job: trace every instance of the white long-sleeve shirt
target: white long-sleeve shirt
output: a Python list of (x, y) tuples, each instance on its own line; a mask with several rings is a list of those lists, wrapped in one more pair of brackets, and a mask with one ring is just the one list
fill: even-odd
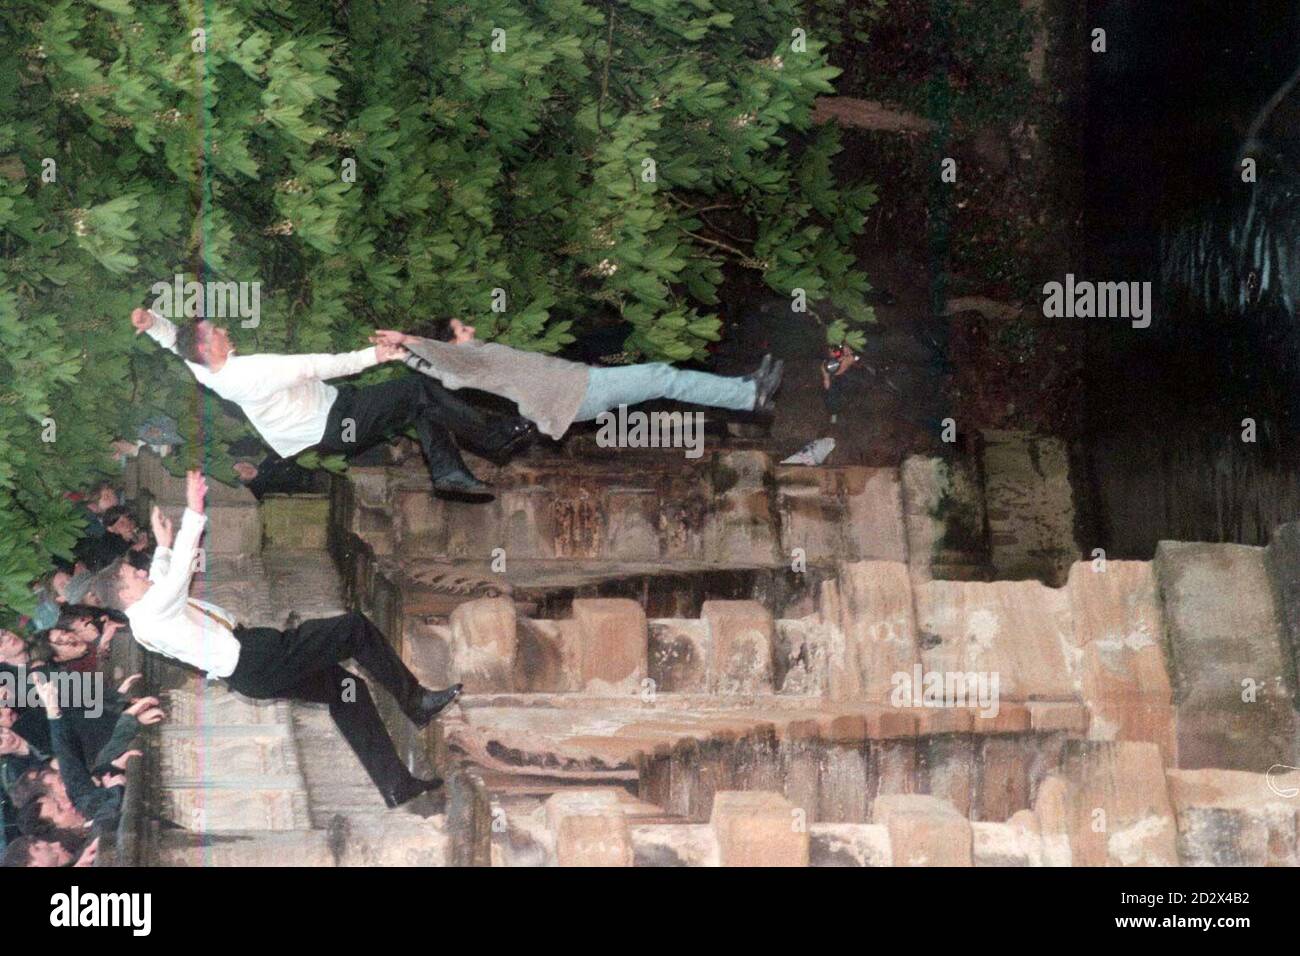
[[(330, 410), (338, 395), (336, 387), (326, 384), (326, 380), (354, 375), (378, 363), (375, 347), (349, 353), (285, 355), (275, 354), (231, 355), (219, 371), (214, 372), (202, 365), (185, 360), (187, 365), (199, 383), (211, 389), (223, 398), (238, 404), (256, 430), (278, 455), (287, 458), (315, 445), (322, 439)], [(154, 313), (154, 323), (146, 333), (162, 346), (176, 353), (176, 326), (167, 319)]]
[(186, 508), (172, 549), (156, 547), (149, 574), (152, 585), (138, 601), (126, 610), (133, 636), (143, 647), (203, 670), (210, 678), (224, 678), (234, 673), (241, 647), (231, 630), (236, 624), (234, 617), (219, 607), (189, 597), (188, 593), (199, 543), (207, 518)]

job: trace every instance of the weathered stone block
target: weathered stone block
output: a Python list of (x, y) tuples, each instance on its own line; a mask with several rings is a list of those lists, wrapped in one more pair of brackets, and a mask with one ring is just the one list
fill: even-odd
[(1075, 640), (1079, 653), (1082, 693), (1091, 713), (1089, 736), (1094, 739), (1147, 740), (1160, 744), (1166, 763), (1173, 763), (1176, 756), (1172, 692), (1165, 664), (1164, 623), (1154, 571), (1149, 562), (1107, 561), (1103, 571), (1095, 570), (1093, 562), (1077, 562), (1070, 570), (1069, 585)]
[(753, 791), (724, 791), (715, 794), (710, 822), (716, 835), (720, 866), (764, 867), (768, 866), (797, 867), (807, 866), (809, 862), (809, 839), (806, 815), (797, 814), (793, 805), (778, 793)]
[(504, 692), (512, 689), (517, 642), (517, 624), (514, 604), (508, 598), (484, 598), (466, 602), (456, 608), (450, 619), (451, 635), (450, 671), (456, 680), (464, 682), (467, 692)]
[(876, 797), (872, 807), (872, 822), (884, 825), (889, 833), (894, 866), (973, 866), (971, 823), (948, 802), (932, 796), (917, 794), (888, 794)]
[(919, 659), (911, 586), (907, 566), (898, 561), (864, 561), (841, 565), (839, 577), (841, 643), (833, 638), (828, 669), (829, 696), (834, 700), (863, 700), (869, 704), (890, 705), (894, 674), (901, 672), (910, 675)]
[(976, 822), (972, 824), (974, 865), (978, 867), (1038, 867), (1043, 865), (1041, 839), (1036, 832), (1008, 823)]
[(1297, 848), (1298, 824), (1295, 794), (1300, 793), (1300, 772), (1262, 774), (1228, 770), (1168, 770), (1166, 776), (1178, 823), (1179, 853), (1183, 866), (1300, 866)]
[(1169, 798), (1160, 750), (1154, 743), (1121, 741), (1115, 742), (1071, 741), (1066, 744), (1066, 759), (1060, 775), (1047, 778), (1039, 789), (1034, 807), (1045, 842), (1049, 835), (1068, 837), (1073, 866), (1172, 866), (1178, 863), (1174, 814)]
[(1155, 563), (1166, 614), (1168, 649), (1177, 715), (1178, 760), (1181, 767), (1257, 770), (1275, 763), (1296, 765), (1296, 715), (1292, 705), (1291, 656), (1287, 651), (1263, 548), (1224, 544), (1159, 543)]
[(947, 673), (980, 673), (998, 676), (1001, 700), (1064, 699), (1078, 695), (1078, 687), (1067, 651), (1073, 644), (1068, 594), (1033, 581), (964, 582), (956, 581), (930, 581), (917, 586), (918, 622), (922, 646), (921, 657), (925, 670)]
[(633, 866), (633, 851), (626, 819), (616, 795), (610, 791), (597, 790), (593, 791), (560, 791), (546, 801), (547, 818), (555, 843), (556, 861), (559, 866), (588, 866), (592, 867)]
[(701, 620), (708, 623), (712, 653), (710, 661), (708, 686), (711, 692), (721, 694), (752, 694), (772, 691), (772, 654), (774, 627), (771, 612), (758, 601), (705, 601), (701, 608)]
[(648, 632), (644, 610), (638, 602), (621, 598), (577, 599), (572, 602), (573, 620), (577, 622), (581, 641), (580, 687), (587, 692), (629, 692), (635, 690), (646, 675)]

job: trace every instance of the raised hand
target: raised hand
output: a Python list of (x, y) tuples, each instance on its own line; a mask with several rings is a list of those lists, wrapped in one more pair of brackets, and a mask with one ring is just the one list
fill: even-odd
[(133, 684), (142, 679), (142, 674), (137, 673), (129, 676), (120, 684), (117, 690), (118, 694), (123, 696), (127, 696)]
[(99, 846), (100, 838), (96, 836), (84, 849), (74, 865), (74, 867), (89, 867), (94, 865), (97, 858), (97, 854)]
[(187, 472), (186, 495), (187, 508), (197, 514), (203, 515), (204, 511), (204, 501), (207, 489), (206, 480), (201, 470), (196, 469)]
[(153, 535), (158, 547), (171, 549), (174, 539), (174, 530), (172, 521), (162, 511), (156, 504), (151, 511), (151, 524)]
[(133, 749), (123, 753), (110, 763), (112, 766), (125, 773), (131, 759), (142, 758), (143, 754), (141, 750)]
[(152, 328), (154, 323), (154, 316), (152, 312), (143, 308), (136, 308), (131, 314), (131, 322), (136, 331), (137, 335), (145, 332)]

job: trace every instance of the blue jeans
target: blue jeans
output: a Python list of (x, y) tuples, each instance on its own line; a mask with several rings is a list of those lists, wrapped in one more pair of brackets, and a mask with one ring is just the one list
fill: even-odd
[(737, 410), (752, 410), (756, 395), (756, 384), (752, 381), (677, 368), (666, 363), (651, 363), (626, 366), (592, 367), (585, 396), (574, 421), (591, 421), (603, 412), (656, 399), (665, 398), (688, 403)]

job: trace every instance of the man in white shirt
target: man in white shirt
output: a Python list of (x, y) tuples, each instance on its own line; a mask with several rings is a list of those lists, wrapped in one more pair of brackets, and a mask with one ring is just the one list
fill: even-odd
[(391, 808), (441, 785), (440, 779), (417, 779), (405, 768), (376, 709), (366, 683), (342, 667), (341, 662), (352, 658), (392, 694), (407, 717), (422, 728), (460, 695), (461, 684), (437, 692), (423, 688), (373, 624), (359, 612), (308, 621), (284, 631), (239, 626), (225, 609), (189, 597), (198, 544), (205, 526), (204, 501), (207, 486), (201, 471), (187, 474), (187, 505), (178, 534), (156, 506), (151, 521), (158, 547), (147, 573), (120, 559), (96, 575), (95, 590), (105, 605), (125, 612), (136, 640), (144, 647), (224, 680), (231, 689), (253, 699), (289, 699), (328, 704), (331, 716)]
[(228, 331), (203, 318), (179, 327), (151, 310), (140, 308), (131, 313), (133, 327), (183, 358), (196, 379), (225, 399), (237, 403), (265, 441), (282, 458), (288, 459), (308, 449), (351, 457), (361, 453), (409, 426), (415, 426), (436, 492), (491, 498), (489, 486), (470, 474), (448, 430), (492, 456), (505, 458), (528, 442), (536, 430), (525, 418), (488, 416), (424, 376), (407, 376), (367, 387), (331, 386), (326, 380), (354, 375), (379, 363), (404, 357), (404, 350), (381, 344), (347, 354), (236, 355)]

